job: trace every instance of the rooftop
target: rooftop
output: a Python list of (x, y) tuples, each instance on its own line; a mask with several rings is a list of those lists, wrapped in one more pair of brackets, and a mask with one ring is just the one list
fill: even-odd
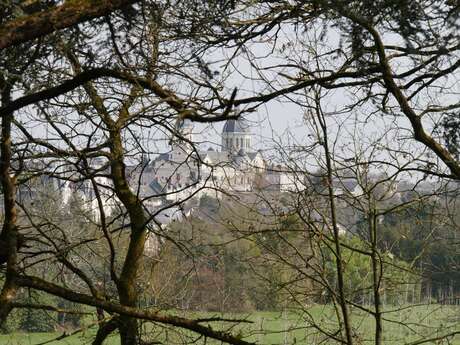
[(223, 128), (222, 133), (250, 133), (250, 127), (248, 123), (244, 118), (240, 117), (241, 118), (235, 119), (227, 120)]

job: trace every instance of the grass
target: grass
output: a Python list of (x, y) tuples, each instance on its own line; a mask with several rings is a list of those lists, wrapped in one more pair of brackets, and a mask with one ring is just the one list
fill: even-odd
[[(313, 327), (313, 323), (333, 333), (338, 329), (333, 306), (314, 305), (305, 309), (302, 313), (290, 311), (280, 312), (259, 312), (248, 314), (224, 314), (225, 318), (245, 319), (252, 322), (232, 326), (226, 322), (213, 323), (212, 328), (217, 329), (231, 329), (234, 335), (239, 335), (248, 341), (264, 344), (332, 344), (336, 343)], [(435, 338), (460, 330), (460, 306), (421, 305), (410, 306), (394, 311), (394, 307), (388, 306), (384, 315), (384, 344), (403, 344), (421, 340)], [(95, 331), (93, 327), (58, 341), (49, 342), (62, 334), (58, 333), (33, 333), (25, 334), (17, 333), (0, 336), (0, 345), (64, 344), (71, 345), (90, 344)], [(374, 326), (373, 317), (355, 308), (352, 312), (352, 319), (356, 344), (372, 344), (374, 337)], [(144, 331), (156, 340), (168, 344), (182, 343), (189, 344), (196, 340), (196, 334), (189, 332), (178, 332), (172, 328), (154, 327), (149, 324), (144, 324)], [(452, 336), (442, 342), (428, 342), (428, 344), (439, 344), (460, 345), (460, 336)], [(223, 316), (215, 313), (187, 313), (189, 317), (201, 318), (206, 317)], [(113, 336), (104, 344), (109, 345), (119, 345), (118, 337)], [(219, 343), (207, 340), (206, 344), (217, 344)], [(204, 339), (200, 339), (196, 344), (204, 344)]]

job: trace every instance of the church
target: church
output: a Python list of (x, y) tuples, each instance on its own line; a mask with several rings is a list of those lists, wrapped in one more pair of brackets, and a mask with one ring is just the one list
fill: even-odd
[(161, 154), (141, 169), (137, 169), (131, 178), (138, 181), (140, 185), (144, 187), (144, 192), (148, 191), (148, 187), (152, 190), (150, 194), (163, 195), (168, 200), (178, 201), (187, 197), (193, 193), (198, 197), (203, 194), (212, 194), (218, 197), (220, 191), (235, 192), (248, 192), (253, 190), (266, 171), (267, 166), (261, 152), (253, 150), (250, 127), (244, 118), (227, 120), (222, 130), (220, 150), (209, 148), (203, 151), (194, 144), (193, 123), (189, 120), (180, 120), (176, 125), (176, 136), (170, 143), (170, 151)]
[[(205, 195), (221, 199), (222, 193), (231, 194), (249, 194), (263, 190), (278, 193), (291, 191), (297, 188), (292, 175), (280, 166), (269, 165), (261, 151), (254, 150), (252, 141), (253, 137), (248, 122), (243, 118), (227, 120), (223, 127), (219, 149), (210, 148), (201, 150), (194, 137), (192, 121), (182, 120), (177, 122), (174, 129), (174, 137), (169, 144), (169, 151), (160, 154), (151, 161), (142, 161), (139, 165), (126, 167), (131, 189), (141, 198), (145, 207), (156, 215), (157, 219), (164, 224), (173, 220), (175, 212), (181, 218), (184, 210), (180, 207), (181, 202), (192, 198), (199, 199)], [(77, 192), (91, 211), (96, 220), (100, 217), (97, 200), (89, 180), (77, 184), (66, 181), (60, 187), (64, 204), (68, 204), (72, 195)], [(111, 182), (106, 176), (95, 177), (101, 189), (103, 206), (106, 215), (111, 215), (120, 205), (111, 188)], [(103, 169), (104, 163), (98, 159), (92, 159), (91, 164), (93, 169)], [(171, 207), (171, 203), (176, 203), (177, 207)]]

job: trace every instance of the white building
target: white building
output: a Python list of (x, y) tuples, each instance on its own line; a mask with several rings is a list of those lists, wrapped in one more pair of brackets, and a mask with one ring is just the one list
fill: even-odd
[(195, 193), (198, 197), (203, 194), (212, 194), (218, 196), (221, 190), (243, 192), (252, 191), (256, 177), (266, 171), (266, 163), (260, 151), (255, 151), (252, 146), (252, 137), (247, 122), (243, 119), (237, 120), (228, 120), (223, 127), (220, 152), (211, 148), (203, 151), (193, 145), (193, 125), (189, 120), (181, 121), (177, 124), (178, 139), (171, 140), (171, 150), (167, 153), (161, 154), (140, 172), (133, 176), (139, 185), (148, 185), (167, 200), (174, 201), (182, 200)]
[[(210, 149), (202, 150), (194, 144), (193, 125), (190, 120), (178, 121), (176, 128), (176, 134), (170, 143), (170, 151), (159, 155), (152, 161), (144, 161), (136, 167), (129, 167), (128, 172), (131, 189), (142, 199), (146, 209), (153, 214), (157, 211), (172, 203), (178, 204), (193, 197), (198, 198), (204, 195), (220, 198), (222, 192), (228, 193), (237, 192), (250, 192), (264, 188), (274, 191), (284, 192), (297, 189), (290, 174), (279, 169), (271, 169), (260, 151), (253, 150), (252, 137), (249, 126), (245, 119), (241, 118), (237, 120), (228, 120), (224, 125), (221, 137), (221, 150)], [(80, 184), (66, 183), (62, 186), (63, 202), (68, 203), (71, 196), (76, 193), (80, 194), (93, 213), (96, 220), (100, 215), (97, 200), (90, 181), (85, 181)], [(110, 179), (106, 177), (96, 177), (94, 181), (98, 184), (105, 213), (109, 217), (120, 205), (113, 192)], [(104, 168), (101, 161), (95, 159), (91, 164), (91, 169), (98, 171)], [(171, 215), (162, 212), (157, 218), (163, 224), (165, 219), (174, 219)]]
[(91, 211), (92, 215), (95, 220), (99, 219), (101, 215), (99, 204), (100, 199), (105, 217), (110, 217), (115, 211), (120, 204), (113, 191), (113, 184), (110, 178), (100, 175), (108, 174), (107, 170), (108, 168), (100, 158), (96, 158), (89, 161), (91, 172), (95, 174), (92, 180), (86, 179), (82, 179), (77, 173), (75, 177), (68, 174), (70, 173), (59, 172), (63, 179), (57, 181), (57, 185), (60, 191), (63, 205), (69, 205), (73, 198), (78, 198), (82, 205), (85, 209)]

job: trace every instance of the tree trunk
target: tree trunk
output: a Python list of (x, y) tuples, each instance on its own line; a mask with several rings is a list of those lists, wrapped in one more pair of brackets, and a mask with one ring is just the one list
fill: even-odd
[[(11, 304), (17, 293), (17, 287), (15, 281), (15, 277), (17, 273), (17, 245), (18, 241), (17, 236), (16, 220), (17, 218), (15, 202), (16, 192), (15, 178), (10, 175), (12, 154), (11, 143), (11, 126), (13, 119), (13, 112), (0, 114), (2, 119), (1, 126), (0, 157), (0, 177), (4, 200), (4, 219), (3, 228), (0, 236), (5, 240), (6, 248), (0, 248), (6, 252), (7, 262), (6, 278), (0, 294), (0, 326), (4, 323), (9, 314), (12, 309)], [(12, 82), (4, 80), (0, 75), (1, 102), (3, 107), (11, 101)]]
[[(125, 167), (123, 161), (123, 147), (119, 128), (111, 132), (112, 146), (112, 151), (111, 174), (117, 196), (126, 208), (131, 222), (131, 232), (129, 244), (122, 270), (117, 286), (121, 304), (127, 306), (136, 307), (139, 295), (136, 284), (137, 274), (142, 260), (146, 238), (146, 231), (147, 219), (140, 200), (129, 188), (125, 174)], [(119, 328), (121, 345), (138, 345), (140, 341), (138, 329), (138, 320), (125, 316), (121, 316), (119, 322)]]

